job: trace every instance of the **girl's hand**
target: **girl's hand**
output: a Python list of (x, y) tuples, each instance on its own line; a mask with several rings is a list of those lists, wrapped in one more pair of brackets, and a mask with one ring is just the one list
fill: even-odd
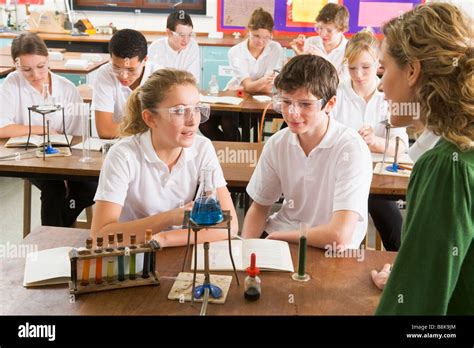
[(377, 270), (372, 270), (371, 272), (371, 276), (373, 281), (378, 288), (382, 290), (387, 282), (391, 269), (391, 265), (389, 264), (385, 264), (380, 272), (375, 271)]
[(369, 126), (363, 126), (358, 132), (362, 137), (365, 142), (371, 150), (376, 144), (376, 137), (373, 128)]

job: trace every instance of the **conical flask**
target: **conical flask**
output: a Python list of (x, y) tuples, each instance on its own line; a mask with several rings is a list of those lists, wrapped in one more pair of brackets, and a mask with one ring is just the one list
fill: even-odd
[(53, 104), (51, 95), (49, 89), (49, 85), (50, 84), (46, 83), (44, 84), (43, 85), (42, 92), (42, 96), (41, 107), (52, 107)]
[(200, 183), (191, 213), (190, 218), (193, 223), (200, 225), (213, 225), (223, 221), (223, 213), (218, 199), (214, 182), (214, 169), (207, 167), (201, 170)]

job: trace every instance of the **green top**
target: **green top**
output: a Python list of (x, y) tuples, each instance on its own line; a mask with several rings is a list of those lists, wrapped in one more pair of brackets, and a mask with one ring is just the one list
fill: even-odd
[(407, 195), (407, 214), (403, 228), (401, 246), (388, 281), (384, 289), (376, 314), (381, 315), (441, 315), (474, 314), (474, 151), (462, 152), (453, 144), (441, 139), (433, 149), (425, 153), (416, 163), (409, 183)]

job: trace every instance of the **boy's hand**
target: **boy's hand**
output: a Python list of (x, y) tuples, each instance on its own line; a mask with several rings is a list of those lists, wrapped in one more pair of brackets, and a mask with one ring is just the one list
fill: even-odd
[(391, 269), (391, 265), (389, 264), (385, 264), (380, 272), (375, 271), (377, 270), (372, 270), (371, 272), (371, 276), (373, 281), (378, 288), (382, 290), (387, 282)]
[(290, 45), (297, 55), (303, 54), (304, 50), (305, 35), (299, 35), (297, 38), (290, 42)]

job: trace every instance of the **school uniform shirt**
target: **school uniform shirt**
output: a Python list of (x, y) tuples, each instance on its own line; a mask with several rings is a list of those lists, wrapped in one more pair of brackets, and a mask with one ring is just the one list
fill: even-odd
[(323, 57), (333, 64), (338, 74), (340, 79), (340, 83), (347, 80), (350, 80), (349, 72), (347, 68), (344, 64), (344, 55), (346, 47), (348, 41), (344, 35), (340, 44), (329, 53), (326, 52), (323, 42), (320, 36), (313, 36), (305, 40), (304, 47), (304, 52), (311, 52), (311, 45), (319, 49), (326, 54)]
[(409, 148), (408, 153), (409, 157), (415, 162), (427, 151), (433, 148), (439, 140), (441, 136), (435, 135), (431, 130), (425, 129), (413, 145)]
[(166, 68), (173, 68), (187, 71), (193, 74), (197, 82), (200, 83), (200, 61), (199, 48), (196, 40), (192, 38), (186, 48), (178, 52), (173, 49), (169, 44), (169, 39), (166, 37), (155, 41), (149, 46), (148, 53), (148, 60), (155, 64), (159, 65)]
[[(7, 76), (4, 83), (0, 88), (0, 104), (2, 108), (0, 112), (0, 128), (12, 124), (29, 125), (29, 116), (28, 107), (41, 104), (43, 99), (40, 91), (36, 90), (20, 72), (14, 71)], [(64, 107), (65, 117), (65, 126), (66, 134), (75, 135), (82, 135), (81, 120), (81, 116), (78, 111), (81, 108), (75, 107), (83, 101), (78, 91), (72, 82), (60, 76), (50, 72), (52, 93), (51, 94), (54, 102), (58, 103)], [(46, 115), (46, 120), (50, 120), (50, 129), (59, 133), (63, 133), (62, 111), (57, 111)], [(40, 114), (31, 112), (31, 126), (43, 126), (43, 119)]]
[(216, 188), (227, 186), (214, 148), (210, 140), (202, 136), (196, 135), (193, 145), (188, 148), (184, 148), (176, 164), (170, 172), (168, 167), (157, 155), (152, 145), (151, 132), (147, 132), (125, 138), (121, 140), (111, 148), (105, 159), (100, 175), (98, 188), (94, 200), (116, 203), (123, 207), (119, 222), (132, 221), (174, 209), (193, 200), (199, 183), (199, 178), (201, 170), (206, 167), (215, 168), (214, 175), (214, 183)]
[(229, 62), (232, 72), (233, 77), (227, 85), (226, 89), (232, 89), (240, 86), (243, 80), (249, 78), (253, 81), (258, 79), (268, 74), (272, 74), (274, 69), (281, 69), (284, 56), (284, 50), (278, 42), (271, 40), (267, 44), (258, 58), (253, 57), (248, 48), (248, 38), (240, 43), (231, 48), (228, 53)]
[[(384, 93), (376, 90), (368, 102), (358, 95), (356, 93), (352, 87), (352, 80), (345, 81), (338, 87), (336, 97), (336, 104), (332, 111), (332, 115), (336, 120), (357, 131), (365, 125), (369, 125), (373, 128), (375, 136), (381, 137), (385, 139), (386, 135), (386, 125), (379, 123), (390, 118), (388, 103), (385, 99)], [(404, 127), (393, 127), (390, 131), (390, 139), (394, 139), (398, 136), (408, 149), (409, 145), (408, 136)], [(377, 86), (379, 83), (379, 78), (376, 78)]]
[[(129, 86), (123, 86), (119, 81), (112, 69), (112, 63), (109, 62), (98, 69), (96, 80), (93, 90), (92, 106), (92, 110), (113, 113), (113, 121), (116, 123), (120, 123), (124, 115), (127, 100), (133, 91)], [(140, 86), (144, 84), (147, 79), (152, 72), (160, 68), (159, 66), (147, 62), (145, 65), (145, 70), (140, 82)]]
[(462, 152), (453, 144), (442, 138), (435, 147), (424, 154), (416, 161), (409, 183), (407, 193), (407, 212), (402, 232), (401, 246), (376, 311), (377, 315), (473, 315), (474, 309), (474, 151)]
[(287, 128), (279, 131), (266, 142), (257, 166), (247, 187), (247, 192), (254, 201), (265, 206), (271, 206), (283, 194), (285, 199), (280, 210), (268, 218), (265, 228), (266, 233), (299, 229), (299, 221), (306, 222), (312, 227), (329, 223), (334, 212), (342, 210), (349, 210), (358, 214), (359, 218), (348, 248), (358, 248), (366, 233), (368, 209), (367, 205), (372, 175), (372, 160), (367, 146), (355, 131), (330, 118), (328, 130), (320, 144), (306, 156), (300, 145), (298, 137)]

